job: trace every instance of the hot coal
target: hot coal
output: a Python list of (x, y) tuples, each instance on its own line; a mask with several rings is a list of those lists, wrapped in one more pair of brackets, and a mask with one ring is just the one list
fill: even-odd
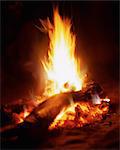
[[(79, 101), (91, 101), (91, 95), (95, 93), (96, 93), (101, 96), (103, 92), (103, 91), (99, 84), (98, 84), (94, 82), (89, 82), (83, 90), (77, 92), (73, 92), (63, 93), (53, 96), (47, 99), (42, 103), (40, 104), (35, 108), (33, 110), (28, 117), (26, 117), (23, 123), (13, 126), (10, 127), (12, 128), (1, 128), (2, 134), (5, 137), (15, 136), (16, 135), (22, 137), (22, 138), (27, 136), (28, 139), (33, 139), (40, 136), (40, 134), (47, 134), (49, 125), (52, 123), (55, 118), (59, 113), (62, 109), (63, 107), (67, 107), (70, 103), (70, 99), (72, 98), (74, 102)], [(34, 132), (31, 132), (32, 131)]]

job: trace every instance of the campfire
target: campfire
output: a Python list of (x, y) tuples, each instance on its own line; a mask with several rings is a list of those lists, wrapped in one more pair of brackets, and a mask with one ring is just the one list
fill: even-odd
[[(46, 23), (46, 25), (43, 21), (42, 24), (47, 26), (50, 42), (48, 53), (48, 57), (47, 61), (43, 61), (43, 65), (47, 73), (48, 78), (46, 87), (45, 92), (45, 96), (50, 96), (64, 92), (78, 91), (82, 89), (85, 85), (85, 81), (86, 74), (83, 74), (83, 72), (80, 68), (80, 61), (75, 58), (75, 45), (76, 39), (75, 35), (71, 32), (71, 24), (72, 26), (70, 19), (66, 18), (63, 18), (59, 15), (58, 8), (54, 8), (54, 25), (50, 24), (49, 18)], [(101, 103), (102, 101), (96, 93), (96, 98), (92, 98), (96, 101), (92, 103), (101, 104), (100, 106), (94, 106), (94, 104), (86, 103), (84, 102), (80, 103), (74, 103), (73, 99), (71, 97), (70, 101), (70, 105), (66, 109), (65, 106), (57, 116), (54, 121), (50, 126), (49, 129), (53, 129), (60, 126), (60, 127), (64, 127), (68, 126), (73, 127), (80, 127), (84, 125), (85, 124), (93, 122), (93, 120), (101, 120), (103, 114), (107, 113), (108, 111), (108, 106), (102, 108)]]
[[(47, 76), (46, 82), (46, 86), (44, 92), (40, 97), (34, 96), (33, 100), (30, 100), (31, 104), (29, 103), (24, 104), (22, 111), (18, 113), (16, 112), (12, 113), (12, 106), (7, 106), (4, 111), (12, 114), (13, 124), (22, 125), (26, 126), (26, 122), (31, 124), (35, 124), (38, 122), (46, 124), (48, 130), (52, 130), (62, 128), (78, 128), (90, 124), (101, 121), (106, 115), (109, 111), (109, 104), (110, 100), (104, 93), (100, 86), (96, 82), (92, 81), (86, 82), (86, 72), (80, 68), (80, 58), (78, 59), (75, 55), (76, 36), (71, 30), (72, 23), (71, 23), (70, 19), (66, 18), (62, 18), (59, 14), (58, 8), (54, 9), (53, 25), (48, 18), (46, 21), (40, 20), (42, 27), (34, 26), (43, 32), (47, 32), (49, 37), (49, 44), (48, 55), (41, 61), (46, 72)], [(1, 131), (5, 131), (2, 128)]]
[(48, 96), (54, 95), (62, 92), (66, 92), (73, 91), (71, 90), (77, 91), (82, 89), (84, 78), (83, 80), (84, 74), (83, 76), (79, 67), (80, 65), (75, 57), (75, 36), (71, 31), (71, 23), (69, 19), (67, 18), (62, 19), (59, 14), (57, 7), (55, 10), (54, 8), (54, 25), (52, 25), (47, 19), (46, 27), (47, 25), (49, 37), (50, 41), (48, 53), (48, 57), (47, 61), (43, 61), (43, 65), (46, 71), (48, 78), (48, 85), (46, 85), (46, 89), (45, 94)]

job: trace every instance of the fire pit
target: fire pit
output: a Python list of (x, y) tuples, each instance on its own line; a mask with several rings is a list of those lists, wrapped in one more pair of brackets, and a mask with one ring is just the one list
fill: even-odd
[[(31, 99), (20, 99), (15, 103), (8, 105), (1, 106), (2, 118), (6, 117), (6, 121), (2, 123), (0, 130), (2, 137), (1, 137), (3, 145), (7, 142), (8, 147), (15, 146), (14, 148), (32, 148), (36, 147), (45, 148), (49, 147), (52, 148), (56, 148), (59, 144), (61, 149), (63, 144), (63, 148), (71, 149), (74, 142), (81, 143), (85, 141), (83, 135), (87, 137), (87, 134), (92, 134), (94, 131), (93, 137), (99, 136), (98, 130), (103, 133), (104, 137), (104, 128), (101, 126), (111, 127), (105, 130), (107, 132), (112, 131), (111, 125), (113, 121), (115, 128), (118, 128), (118, 124), (115, 124), (115, 120), (119, 116), (115, 115), (111, 117), (111, 108), (110, 100), (108, 96), (100, 85), (94, 81), (88, 80), (87, 75), (87, 70), (81, 69), (80, 58), (78, 59), (75, 55), (76, 37), (71, 28), (72, 24), (70, 18), (61, 17), (59, 13), (58, 7), (53, 8), (53, 23), (50, 22), (49, 18), (46, 20), (39, 19), (41, 26), (34, 24), (34, 27), (40, 31), (47, 33), (49, 40), (49, 47), (47, 55), (41, 62), (45, 71), (47, 75), (45, 88), (43, 94), (39, 96), (32, 95)], [(99, 148), (92, 140), (88, 140), (88, 145), (79, 145), (73, 148), (79, 148), (79, 146), (83, 149), (89, 149), (89, 143), (91, 146), (91, 148)], [(76, 135), (75, 139), (71, 140), (67, 140), (67, 138), (75, 134)], [(81, 139), (76, 134), (82, 134)], [(102, 149), (107, 147), (104, 143)], [(64, 142), (59, 138), (65, 138)], [(47, 140), (47, 144), (43, 143)], [(55, 143), (51, 142), (53, 139)], [(97, 144), (100, 144), (97, 140)], [(70, 145), (67, 147), (66, 145)]]

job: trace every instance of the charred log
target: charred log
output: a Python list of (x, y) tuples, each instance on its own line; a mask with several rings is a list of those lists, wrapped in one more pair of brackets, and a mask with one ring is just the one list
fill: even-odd
[(48, 128), (55, 118), (63, 108), (68, 106), (70, 104), (71, 98), (75, 101), (90, 101), (91, 99), (91, 95), (95, 93), (96, 93), (100, 96), (103, 92), (99, 84), (93, 82), (91, 83), (90, 83), (84, 88), (80, 91), (76, 92), (62, 93), (51, 97), (46, 100), (35, 108), (28, 117), (26, 117), (23, 123), (13, 126), (8, 129), (8, 128), (5, 129), (4, 127), (1, 129), (2, 137), (6, 137), (13, 136), (17, 135), (18, 136), (25, 139), (29, 139), (34, 140), (42, 135), (43, 135), (48, 132)]

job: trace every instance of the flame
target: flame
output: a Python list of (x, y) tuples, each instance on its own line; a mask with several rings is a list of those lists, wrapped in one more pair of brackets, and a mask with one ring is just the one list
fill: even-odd
[(100, 121), (103, 117), (104, 115), (108, 113), (109, 109), (109, 104), (107, 102), (103, 102), (102, 99), (100, 104), (94, 105), (93, 103), (87, 102), (80, 102), (75, 103), (67, 108), (63, 108), (63, 109), (58, 115), (53, 122), (49, 127), (49, 130), (53, 130), (53, 129), (69, 127), (72, 128), (77, 127), (81, 127), (86, 124), (95, 123), (93, 122)]
[(23, 109), (25, 110), (18, 115), (16, 113), (15, 117), (16, 115), (16, 123), (18, 124), (23, 122), (25, 118), (29, 115), (31, 111), (29, 109), (25, 108)]
[[(73, 91), (77, 91), (82, 89), (85, 77), (85, 76), (82, 75), (80, 68), (78, 70), (78, 66), (80, 66), (79, 61), (75, 58), (75, 43), (76, 39), (75, 35), (71, 32), (71, 23), (70, 19), (66, 18), (62, 18), (59, 14), (58, 8), (54, 8), (53, 26), (48, 19), (45, 21), (40, 20), (43, 27), (45, 31), (48, 30), (48, 33), (50, 41), (48, 53), (48, 59), (43, 61), (42, 62), (42, 63), (47, 74), (47, 82), (44, 95), (49, 97), (50, 96), (63, 92)], [(97, 94), (93, 94), (95, 95), (92, 95), (92, 103), (86, 102), (74, 103), (71, 99), (71, 105), (68, 107), (63, 108), (62, 110), (57, 116), (53, 122), (49, 127), (49, 130), (59, 127), (64, 127), (68, 126), (73, 127), (80, 127), (86, 124), (94, 122), (94, 120), (101, 120), (103, 115), (107, 113), (109, 109), (107, 103), (110, 100), (106, 99), (107, 100), (101, 99)], [(104, 103), (107, 105), (103, 106), (103, 104)]]
[[(83, 82), (82, 76), (78, 70), (81, 68), (78, 69), (78, 61), (79, 60), (75, 59), (74, 53), (75, 55), (75, 42), (76, 38), (74, 34), (71, 31), (71, 21), (67, 18), (63, 18), (59, 15), (58, 8), (55, 8), (54, 11), (54, 25), (51, 24), (49, 20), (48, 21), (47, 25), (48, 27), (48, 32), (50, 41), (48, 55), (48, 60), (43, 61), (42, 63), (45, 69), (48, 78), (46, 87), (45, 91), (45, 95), (49, 96), (63, 92), (74, 90), (74, 91), (81, 90)], [(45, 22), (42, 21), (42, 23), (45, 29)]]
[[(47, 31), (49, 36), (50, 41), (48, 53), (48, 59), (43, 61), (42, 62), (44, 68), (47, 74), (47, 82), (45, 90), (45, 93), (43, 94), (43, 98), (41, 97), (40, 96), (40, 100), (36, 105), (41, 102), (44, 101), (44, 95), (46, 97), (45, 98), (62, 92), (75, 91), (81, 90), (83, 86), (84, 78), (85, 76), (82, 75), (80, 68), (78, 69), (79, 62), (75, 57), (75, 42), (76, 38), (75, 36), (71, 31), (71, 23), (70, 19), (66, 18), (63, 18), (59, 15), (58, 8), (54, 8), (54, 24), (52, 25), (49, 20), (45, 21), (40, 20), (42, 25), (43, 25), (44, 30), (42, 29), (41, 31)], [(110, 101), (108, 98), (102, 99), (97, 94), (93, 94), (92, 97), (92, 102), (80, 102), (74, 103), (72, 97), (71, 98), (69, 107), (64, 107), (61, 112), (57, 115), (55, 119), (49, 127), (49, 131), (50, 130), (60, 127), (82, 127), (83, 125), (92, 123), (96, 121), (100, 121), (104, 115), (108, 112), (109, 108), (108, 102)], [(23, 122), (25, 117), (29, 115), (30, 111), (29, 110), (25, 108), (23, 112), (19, 115), (19, 122)]]

